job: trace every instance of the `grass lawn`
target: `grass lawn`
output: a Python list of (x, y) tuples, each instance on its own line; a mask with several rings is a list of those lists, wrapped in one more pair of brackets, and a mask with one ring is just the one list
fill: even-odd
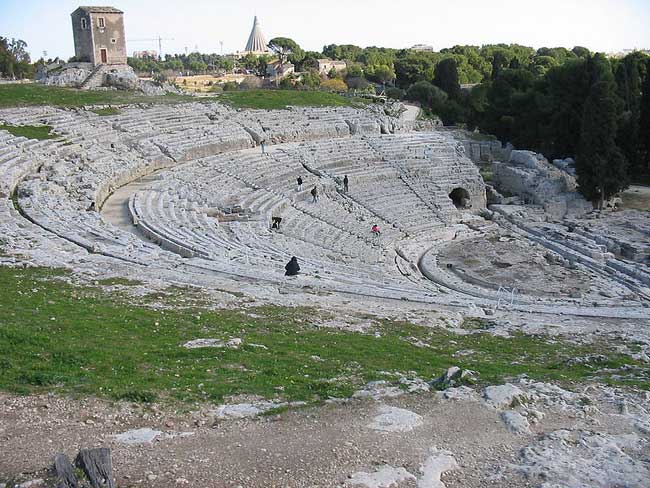
[(347, 106), (355, 106), (355, 101), (337, 94), (321, 91), (276, 90), (243, 90), (239, 91), (224, 92), (218, 99), (222, 102), (237, 108), (274, 109), (283, 109), (289, 106), (312, 106), (319, 107), (330, 106), (334, 107)]
[(44, 125), (45, 126), (35, 126), (23, 125), (19, 126), (0, 124), (0, 130), (5, 130), (17, 137), (21, 136), (30, 139), (39, 139), (37, 140), (53, 139), (60, 136), (51, 133), (52, 127)]
[(629, 189), (622, 193), (622, 208), (641, 210), (644, 211), (650, 211), (650, 186), (633, 185)]
[(103, 116), (109, 116), (116, 115), (120, 114), (120, 110), (118, 108), (114, 107), (107, 107), (105, 108), (91, 110), (98, 115)]
[[(616, 344), (579, 345), (539, 336), (496, 337), (485, 332), (488, 322), (468, 321), (465, 326), (475, 333), (461, 336), (443, 330), (381, 320), (371, 335), (317, 328), (312, 321), (320, 312), (305, 308), (259, 307), (246, 310), (209, 311), (200, 309), (158, 310), (133, 305), (131, 300), (93, 288), (76, 287), (60, 280), (64, 273), (48, 269), (22, 269), (0, 268), (0, 385), (0, 389), (21, 394), (51, 391), (76, 395), (94, 395), (145, 402), (157, 400), (170, 402), (221, 401), (225, 395), (251, 394), (295, 400), (318, 401), (332, 396), (345, 397), (370, 380), (387, 379), (383, 372), (414, 372), (425, 380), (439, 375), (452, 364), (478, 371), (481, 383), (499, 382), (523, 373), (540, 380), (591, 381), (633, 385), (650, 389), (648, 366), (616, 351)], [(199, 338), (228, 339), (240, 337), (244, 341), (240, 349), (184, 349), (182, 343)], [(571, 359), (596, 354), (607, 356), (596, 365), (573, 363)], [(419, 339), (431, 347), (418, 347), (412, 344)], [(454, 358), (458, 350), (472, 351)], [(138, 284), (124, 281), (125, 287)]]
[(35, 84), (1, 84), (0, 89), (0, 108), (23, 106), (44, 105), (71, 107), (98, 104), (152, 103), (169, 103), (183, 101), (196, 100), (191, 96), (170, 95), (150, 97), (125, 91), (88, 91)]

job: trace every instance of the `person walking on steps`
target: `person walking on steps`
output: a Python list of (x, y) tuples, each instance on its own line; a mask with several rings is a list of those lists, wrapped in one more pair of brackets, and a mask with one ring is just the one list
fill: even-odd
[(279, 230), (280, 229), (280, 225), (283, 219), (279, 216), (273, 216), (272, 218), (272, 222), (271, 229), (275, 229)]
[(349, 180), (347, 175), (345, 175), (343, 180), (344, 190), (347, 193), (349, 189)]
[(311, 191), (312, 199), (312, 203), (316, 203), (318, 200), (318, 191), (316, 186), (314, 186)]
[(299, 192), (303, 190), (303, 181), (301, 176), (298, 176), (297, 179), (297, 187)]
[(291, 259), (285, 266), (285, 276), (295, 276), (299, 274), (300, 268), (296, 257), (295, 256), (291, 258)]
[(381, 235), (381, 231), (379, 226), (376, 224), (374, 224), (371, 229), (371, 233), (372, 232), (374, 236), (378, 237)]
[(265, 140), (263, 140), (260, 142), (261, 152), (263, 154), (265, 154)]

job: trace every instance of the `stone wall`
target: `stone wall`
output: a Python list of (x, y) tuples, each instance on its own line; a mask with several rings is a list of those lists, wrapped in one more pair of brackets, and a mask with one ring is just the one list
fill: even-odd
[(75, 54), (77, 61), (90, 63), (94, 64), (95, 62), (91, 25), (91, 19), (89, 14), (81, 9), (77, 9), (71, 14), (73, 37), (74, 38)]
[[(93, 39), (95, 60), (95, 64), (102, 63), (101, 54), (101, 49), (106, 49), (107, 57), (106, 64), (127, 64), (127, 56), (123, 18), (123, 14), (111, 13), (92, 13), (91, 16), (93, 28)], [(104, 18), (105, 28), (98, 27), (98, 22), (99, 18)]]

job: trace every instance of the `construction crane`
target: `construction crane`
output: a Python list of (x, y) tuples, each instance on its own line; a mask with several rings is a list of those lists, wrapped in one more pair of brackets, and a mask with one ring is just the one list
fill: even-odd
[(153, 42), (157, 41), (159, 49), (158, 52), (159, 59), (163, 60), (162, 51), (162, 41), (172, 41), (176, 39), (172, 38), (163, 38), (159, 36), (159, 37), (155, 38), (143, 39), (130, 39), (126, 42)]

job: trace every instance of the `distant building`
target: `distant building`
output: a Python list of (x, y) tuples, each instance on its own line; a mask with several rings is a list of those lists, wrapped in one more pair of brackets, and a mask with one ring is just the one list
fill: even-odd
[(103, 64), (118, 65), (127, 63), (127, 56), (123, 16), (123, 12), (113, 7), (102, 7), (94, 6), (82, 7), (76, 9), (71, 15), (75, 48), (75, 56), (78, 61), (89, 62), (95, 65)]
[(318, 70), (320, 74), (328, 74), (333, 68), (337, 72), (339, 72), (346, 69), (347, 65), (345, 61), (334, 60), (328, 59), (318, 59)]
[(235, 57), (240, 58), (250, 54), (258, 56), (270, 54), (265, 37), (262, 32), (257, 16), (255, 16), (253, 26), (244, 50), (240, 52), (235, 53)]
[(154, 50), (146, 50), (142, 51), (134, 51), (132, 57), (139, 59), (149, 58), (153, 58), (157, 59), (158, 57), (158, 52)]
[(295, 72), (295, 67), (293, 63), (287, 62), (280, 66), (279, 60), (271, 61), (267, 66), (267, 74), (273, 79), (280, 79), (285, 77), (290, 74)]
[(411, 50), (421, 52), (434, 52), (434, 50), (433, 46), (424, 44), (416, 44), (410, 48)]
[(615, 58), (617, 59), (625, 57), (630, 54), (637, 52), (648, 55), (650, 55), (650, 50), (646, 49), (638, 49), (634, 48), (636, 49), (625, 49), (621, 51), (617, 52), (613, 52), (607, 53), (607, 57), (611, 58)]

